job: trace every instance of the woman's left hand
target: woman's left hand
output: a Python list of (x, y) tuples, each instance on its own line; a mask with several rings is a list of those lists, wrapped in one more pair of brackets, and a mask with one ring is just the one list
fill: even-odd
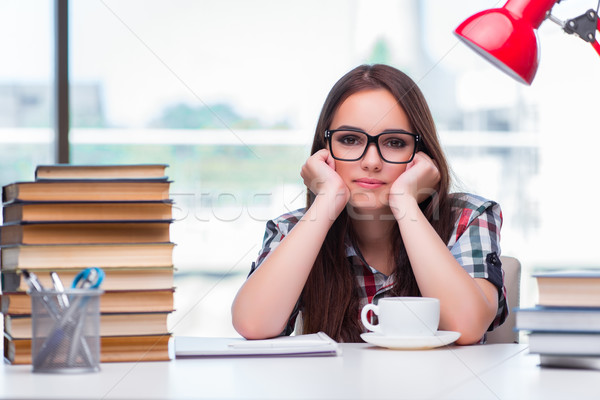
[(403, 203), (407, 200), (415, 199), (417, 203), (422, 202), (438, 189), (441, 176), (438, 168), (434, 161), (424, 152), (418, 152), (413, 159), (407, 166), (406, 170), (396, 179), (391, 188), (389, 196), (389, 204), (393, 212), (404, 209)]

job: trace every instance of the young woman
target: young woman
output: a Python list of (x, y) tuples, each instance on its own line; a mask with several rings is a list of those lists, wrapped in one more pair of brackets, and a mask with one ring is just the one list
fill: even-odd
[(360, 311), (364, 305), (387, 296), (413, 296), (434, 297), (440, 300), (440, 330), (460, 331), (459, 345), (481, 342), (486, 331), (502, 323), (507, 314), (499, 247), (501, 212), (498, 204), (470, 194), (449, 194), (450, 174), (428, 106), (416, 84), (402, 72), (385, 65), (363, 65), (349, 72), (334, 85), (325, 102), (317, 125), (311, 155), (302, 168), (301, 174), (308, 189), (307, 207), (268, 221), (262, 250), (247, 280), (238, 292), (232, 307), (233, 323), (236, 330), (247, 339), (269, 338), (293, 332), (297, 314), (302, 312), (302, 333), (323, 331), (338, 341), (359, 342), (365, 329), (360, 322)]

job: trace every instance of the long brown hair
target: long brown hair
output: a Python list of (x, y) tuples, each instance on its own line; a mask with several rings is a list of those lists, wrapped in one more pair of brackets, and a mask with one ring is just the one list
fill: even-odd
[[(432, 158), (438, 167), (441, 177), (438, 190), (419, 205), (425, 216), (442, 239), (447, 243), (453, 229), (453, 217), (449, 198), (450, 172), (438, 139), (434, 122), (428, 106), (422, 93), (414, 81), (399, 70), (386, 65), (377, 64), (359, 66), (346, 74), (334, 85), (323, 106), (317, 125), (311, 152), (312, 154), (326, 147), (325, 130), (329, 129), (335, 112), (345, 99), (360, 91), (372, 89), (385, 89), (391, 93), (408, 116), (413, 132), (419, 134), (421, 139), (418, 151), (422, 151)], [(338, 217), (329, 231), (314, 264), (302, 293), (303, 333), (323, 331), (336, 340), (347, 342), (359, 342), (362, 329), (359, 319), (359, 286), (345, 253), (345, 242), (346, 234), (352, 240), (355, 234), (352, 228), (352, 222), (345, 209)], [(395, 296), (421, 296), (397, 225), (391, 239), (394, 251), (395, 271), (395, 286), (390, 293)], [(314, 197), (309, 190), (307, 196), (307, 208), (311, 206)]]

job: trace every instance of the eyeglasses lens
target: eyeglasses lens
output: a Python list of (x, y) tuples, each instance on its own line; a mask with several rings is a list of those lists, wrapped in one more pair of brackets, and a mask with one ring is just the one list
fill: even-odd
[[(409, 162), (414, 155), (415, 147), (415, 137), (409, 134), (392, 132), (383, 134), (378, 137), (377, 145), (384, 161), (399, 163)], [(368, 136), (363, 132), (343, 131), (333, 131), (331, 139), (331, 150), (334, 157), (341, 160), (352, 161), (360, 159), (365, 152), (366, 147), (368, 143)]]

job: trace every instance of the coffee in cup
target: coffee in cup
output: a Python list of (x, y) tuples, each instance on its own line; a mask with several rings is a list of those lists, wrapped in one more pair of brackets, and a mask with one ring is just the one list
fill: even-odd
[[(368, 304), (363, 307), (361, 314), (361, 319), (364, 326), (369, 330), (387, 336), (428, 336), (435, 335), (437, 331), (439, 323), (440, 309), (439, 299), (435, 298), (419, 297), (387, 297), (379, 300), (377, 305), (373, 304)], [(367, 317), (369, 310), (378, 316), (379, 323), (375, 325), (371, 324)]]

